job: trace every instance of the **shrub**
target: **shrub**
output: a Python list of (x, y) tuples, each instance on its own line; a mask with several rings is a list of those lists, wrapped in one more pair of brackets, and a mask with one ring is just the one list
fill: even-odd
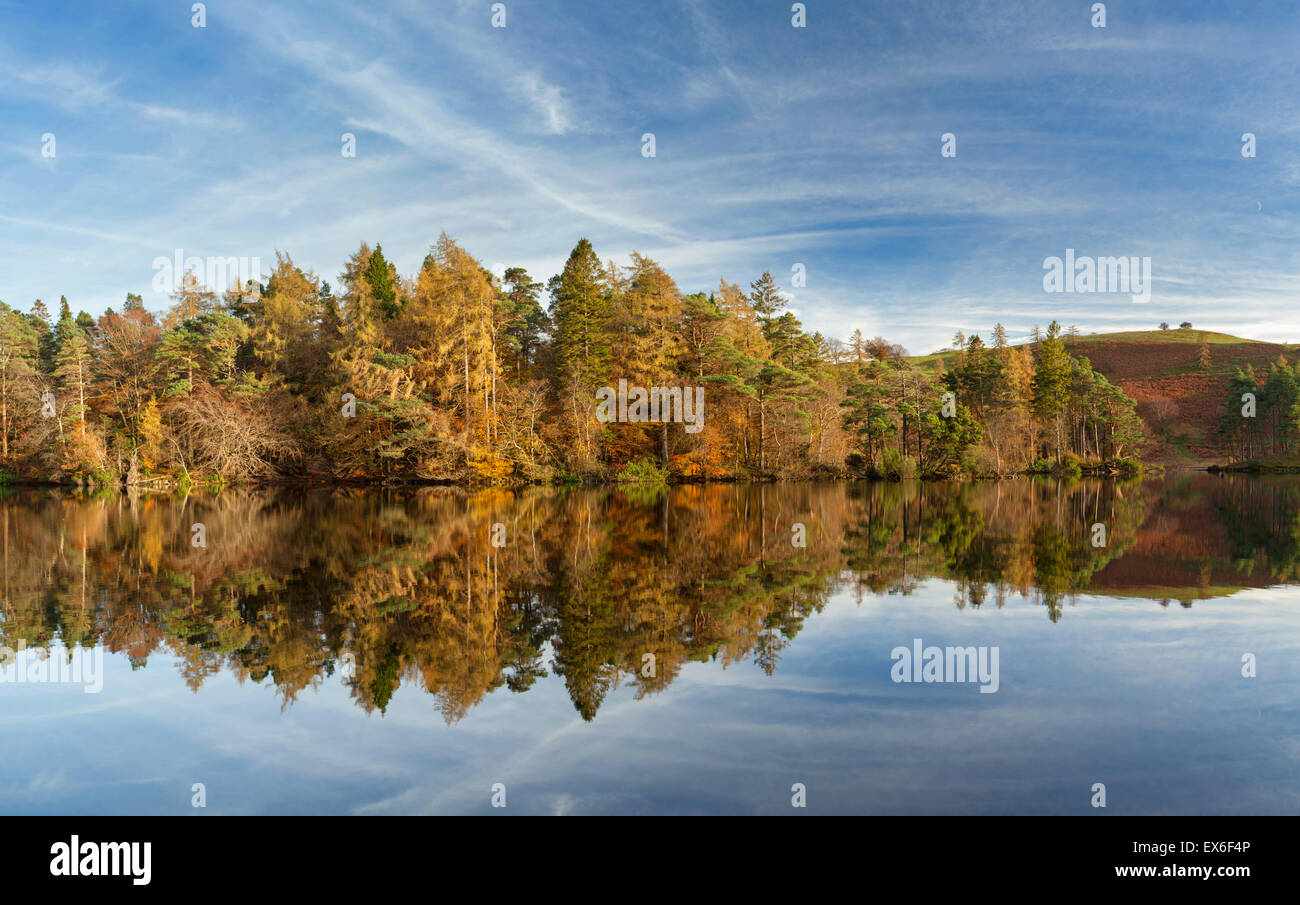
[(913, 458), (904, 455), (897, 449), (889, 448), (884, 451), (880, 468), (880, 472), (883, 477), (892, 480), (901, 480), (915, 477), (916, 471), (916, 464)]
[(662, 468), (650, 459), (644, 458), (627, 464), (619, 473), (617, 477), (618, 483), (650, 484), (666, 484), (669, 474), (667, 470)]
[(918, 472), (917, 462), (915, 458), (905, 455), (902, 458), (899, 470), (899, 477), (904, 480), (910, 480), (915, 478)]

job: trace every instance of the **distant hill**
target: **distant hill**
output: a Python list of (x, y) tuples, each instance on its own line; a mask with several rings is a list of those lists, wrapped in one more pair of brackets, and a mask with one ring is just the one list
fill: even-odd
[[(1196, 329), (1172, 328), (1168, 330), (1136, 331), (1082, 335), (1066, 341), (1071, 354), (1087, 356), (1093, 366), (1138, 403), (1138, 411), (1148, 428), (1144, 459), (1172, 464), (1205, 464), (1224, 460), (1214, 435), (1232, 373), (1249, 363), (1258, 373), (1281, 356), (1293, 362), (1300, 354), (1300, 344), (1278, 344)], [(957, 352), (944, 351), (909, 359), (920, 368), (933, 371), (948, 368)], [(1198, 363), (1201, 338), (1211, 346), (1209, 370), (1202, 371)]]

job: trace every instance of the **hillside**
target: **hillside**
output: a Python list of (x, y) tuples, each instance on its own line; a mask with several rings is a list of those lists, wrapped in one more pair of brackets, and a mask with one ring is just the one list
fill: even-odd
[[(1300, 353), (1300, 345), (1263, 342), (1225, 334), (1191, 329), (1170, 329), (1081, 335), (1066, 342), (1071, 354), (1086, 356), (1094, 367), (1136, 401), (1146, 426), (1147, 444), (1142, 458), (1169, 464), (1206, 464), (1224, 459), (1214, 436), (1230, 378), (1238, 367), (1253, 366), (1257, 373), (1282, 356), (1293, 362)], [(945, 351), (910, 359), (919, 367), (934, 371), (948, 368), (957, 352)], [(1199, 347), (1203, 337), (1210, 347), (1210, 366), (1204, 372), (1198, 365)]]

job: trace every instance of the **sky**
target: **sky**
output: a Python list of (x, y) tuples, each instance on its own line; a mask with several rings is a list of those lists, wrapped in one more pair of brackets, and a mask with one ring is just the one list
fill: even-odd
[[(37, 3), (0, 0), (0, 300), (25, 311), (36, 297), (98, 315), (133, 291), (159, 312), (170, 302), (152, 287), (158, 257), (257, 256), (268, 272), (279, 250), (332, 284), (361, 241), (376, 244), (408, 276), (444, 230), (492, 270), (521, 265), (540, 281), (559, 271), (578, 238), (589, 237), (601, 258), (624, 262), (634, 250), (660, 261), (685, 293), (750, 282), (770, 269), (806, 328), (844, 339), (856, 328), (923, 354), (1002, 321), (1013, 340), (1054, 319), (1085, 332), (1154, 328), (1162, 321), (1277, 341), (1300, 341), (1294, 286), (1300, 260), (1300, 6), (1289, 2), (1107, 2), (1105, 28), (1094, 27), (1093, 2), (805, 2), (805, 28), (785, 0), (505, 1), (505, 27), (493, 27), (492, 2), (207, 2), (201, 29), (189, 2)], [(1148, 303), (1119, 292), (1072, 294), (1044, 291), (1045, 259), (1076, 255), (1150, 257), (1153, 285)], [(355, 135), (355, 158), (342, 155), (344, 133)], [(1255, 157), (1243, 156), (1245, 132), (1255, 135)], [(955, 136), (955, 156), (942, 156), (944, 134)]]

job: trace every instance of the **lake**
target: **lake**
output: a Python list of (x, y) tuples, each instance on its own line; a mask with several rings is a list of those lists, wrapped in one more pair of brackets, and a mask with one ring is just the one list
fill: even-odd
[(1300, 803), (1300, 477), (1223, 476), (1186, 472), (1134, 481), (724, 485), (621, 489), (229, 491), (217, 495), (80, 497), (48, 490), (9, 491), (0, 503), (3, 544), (3, 643), (11, 652), (1, 685), (0, 813), (112, 814), (441, 813), (798, 813), (935, 814), (1297, 814)]

